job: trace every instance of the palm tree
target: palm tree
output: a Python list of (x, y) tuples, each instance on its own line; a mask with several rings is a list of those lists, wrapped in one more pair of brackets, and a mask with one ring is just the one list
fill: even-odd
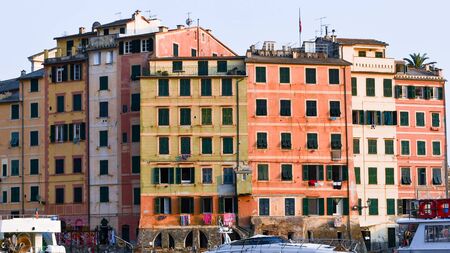
[(435, 64), (437, 62), (430, 62), (426, 63), (424, 62), (430, 58), (426, 56), (428, 55), (425, 53), (421, 55), (420, 53), (412, 53), (414, 54), (409, 54), (410, 58), (403, 58), (407, 63), (408, 66), (418, 68), (425, 68), (425, 65)]

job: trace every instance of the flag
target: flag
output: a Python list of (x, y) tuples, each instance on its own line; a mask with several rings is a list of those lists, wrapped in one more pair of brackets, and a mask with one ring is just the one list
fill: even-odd
[(303, 32), (302, 31), (302, 26), (301, 17), (300, 8), (299, 11), (299, 33)]

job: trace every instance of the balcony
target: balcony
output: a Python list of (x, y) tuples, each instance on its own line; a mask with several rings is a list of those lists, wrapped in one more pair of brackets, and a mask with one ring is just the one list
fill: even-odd
[(45, 59), (44, 64), (55, 64), (69, 62), (78, 61), (82, 61), (87, 59), (87, 54), (82, 52), (79, 53), (74, 55), (50, 58)]
[(108, 48), (112, 48), (117, 46), (116, 37), (117, 39), (117, 34), (112, 34), (114, 35), (108, 35), (95, 37), (89, 38), (89, 42), (88, 47), (89, 50), (98, 49)]
[(252, 177), (251, 170), (239, 170), (236, 172), (237, 186), (237, 194), (240, 195), (250, 195), (252, 192)]
[(331, 150), (331, 160), (334, 161), (339, 161), (341, 160), (342, 152), (340, 149), (338, 150)]
[(396, 71), (395, 64), (395, 60), (391, 58), (380, 58), (358, 57), (354, 57), (354, 59), (353, 64), (351, 68), (352, 72), (368, 72), (389, 73), (395, 73)]
[(244, 68), (233, 67), (234, 68), (225, 72), (218, 72), (216, 67), (209, 67), (205, 69), (200, 70), (197, 66), (184, 66), (180, 70), (175, 70), (171, 67), (165, 66), (152, 66), (148, 72), (143, 74), (150, 76), (225, 76), (223, 77), (230, 76), (237, 76), (235, 75), (243, 76), (247, 75)]

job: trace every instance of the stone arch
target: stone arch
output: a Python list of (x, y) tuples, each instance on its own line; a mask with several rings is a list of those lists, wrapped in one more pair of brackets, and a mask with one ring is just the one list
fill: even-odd
[(188, 247), (192, 247), (193, 245), (193, 231), (190, 231), (185, 238), (184, 242), (184, 246), (185, 248)]
[(156, 248), (162, 248), (162, 234), (160, 233), (158, 233), (155, 237), (153, 241), (153, 246)]
[(200, 249), (207, 249), (208, 247), (208, 238), (207, 236), (203, 231), (199, 230), (199, 243)]
[(173, 237), (169, 232), (168, 235), (168, 247), (174, 249), (175, 247), (175, 241)]

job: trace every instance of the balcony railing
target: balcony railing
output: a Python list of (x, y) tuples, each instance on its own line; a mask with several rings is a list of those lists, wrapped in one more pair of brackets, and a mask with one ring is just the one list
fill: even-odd
[(89, 49), (95, 49), (108, 48), (115, 47), (117, 46), (116, 37), (117, 39), (117, 34), (115, 34), (111, 35), (100, 36), (89, 38), (88, 50)]
[(380, 58), (358, 57), (354, 57), (354, 61), (352, 67), (352, 71), (357, 72), (369, 72), (390, 73), (394, 73), (396, 72), (395, 63), (394, 59), (390, 58)]
[(331, 150), (331, 157), (332, 161), (337, 161), (341, 160), (342, 151), (340, 149), (338, 150)]
[(163, 66), (159, 67), (152, 66), (148, 72), (143, 74), (148, 74), (148, 76), (227, 76), (238, 75), (245, 76), (246, 74), (245, 70), (236, 67), (225, 72), (218, 72), (216, 67), (210, 67), (206, 69), (200, 69), (195, 66), (186, 66), (179, 70), (175, 70), (171, 67)]

